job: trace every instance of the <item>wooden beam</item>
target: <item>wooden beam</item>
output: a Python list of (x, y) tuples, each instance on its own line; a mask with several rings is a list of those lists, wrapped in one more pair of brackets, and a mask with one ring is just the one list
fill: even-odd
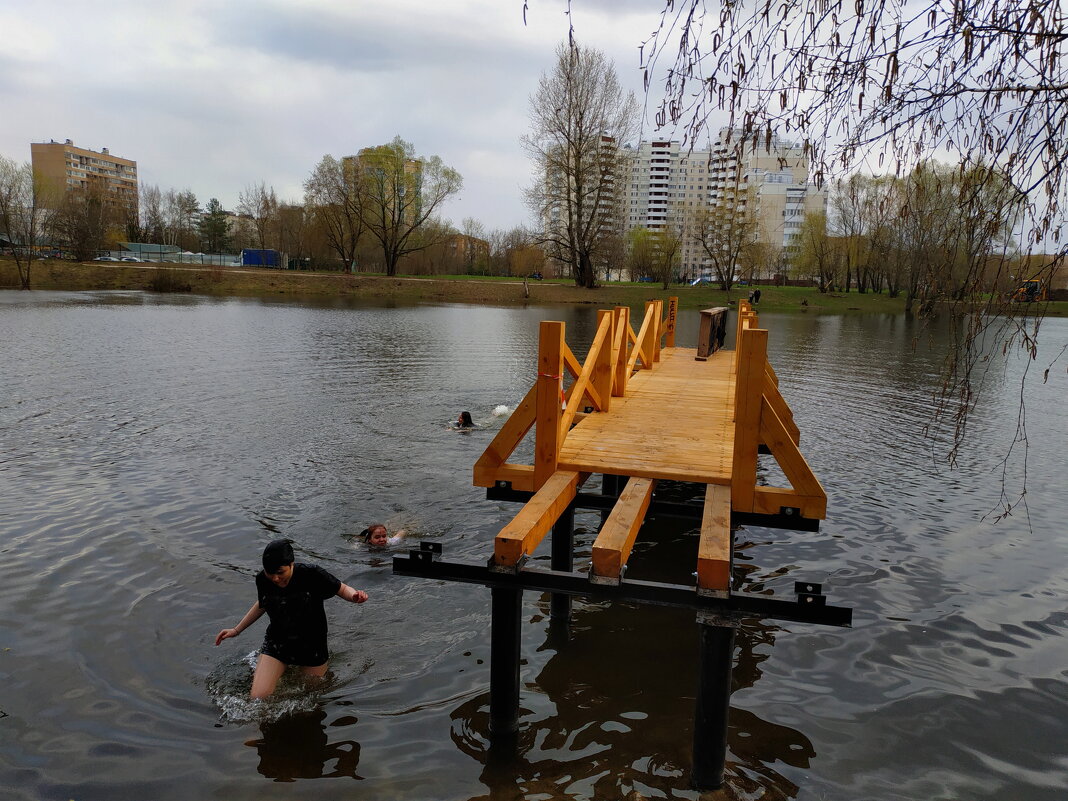
[(511, 463), (505, 463), (495, 467), (480, 467), (476, 464), (474, 471), (474, 486), (490, 488), (494, 486), (500, 481), (509, 482), (514, 490), (529, 492), (534, 492), (534, 470), (533, 465), (523, 465)]
[(502, 466), (534, 424), (536, 411), (537, 384), (535, 384), (505, 422), (494, 438), (476, 462), (474, 468), (474, 485), (486, 487), (493, 485), (497, 479), (493, 477), (493, 471)]
[[(586, 359), (568, 394), (568, 401), (561, 420), (561, 444), (564, 439), (584, 396), (588, 396), (596, 409), (600, 409), (602, 401), (598, 392), (591, 384), (591, 379), (601, 350), (608, 346), (608, 333), (610, 329), (610, 321), (606, 318), (602, 318), (600, 322)], [(566, 351), (571, 353), (565, 342)]]
[(769, 448), (795, 491), (804, 496), (825, 496), (825, 492), (798, 448), (791, 434), (765, 395), (761, 416), (761, 439)]
[(576, 495), (580, 480), (579, 473), (572, 471), (558, 471), (546, 480), (519, 512), (501, 531), (494, 539), (494, 563), (499, 566), (514, 567), (524, 555), (532, 553)]
[(607, 322), (607, 332), (605, 341), (599, 351), (596, 359), (591, 381), (593, 387), (599, 397), (600, 402), (597, 408), (603, 412), (609, 412), (613, 393), (615, 335), (616, 329), (616, 314), (610, 310), (599, 310), (598, 315), (598, 329)]
[(616, 321), (615, 335), (612, 350), (614, 369), (613, 394), (618, 397), (625, 396), (629, 373), (627, 369), (627, 360), (628, 336), (631, 332), (629, 320), (630, 308), (625, 307), (615, 307)]
[(638, 532), (649, 506), (656, 480), (631, 477), (596, 539), (592, 551), (592, 573), (597, 576), (609, 578), (619, 578), (623, 567), (628, 559)]
[(720, 593), (729, 594), (732, 564), (731, 493), (730, 488), (722, 485), (709, 485), (706, 491), (699, 545), (697, 567), (699, 589)]
[[(792, 412), (779, 391), (776, 383), (772, 383), (772, 378), (770, 372), (766, 376), (764, 395), (764, 400), (773, 410), (787, 430), (791, 439), (795, 445), (799, 444), (800, 438), (799, 429), (794, 420)], [(770, 371), (770, 364), (766, 366)]]
[(562, 391), (562, 374), (564, 363), (564, 322), (542, 321), (540, 325), (537, 388), (534, 465), (535, 469), (535, 489), (540, 488), (548, 478), (556, 472), (561, 441)]
[(678, 304), (678, 296), (669, 298), (668, 309), (666, 323), (666, 332), (665, 347), (671, 348), (675, 348), (675, 337), (677, 320)]
[(753, 494), (756, 483), (756, 472), (760, 435), (760, 427), (767, 347), (767, 330), (743, 328), (736, 352), (735, 434), (732, 464), (732, 508), (737, 511), (752, 512)]
[(771, 514), (778, 515), (783, 507), (798, 509), (801, 517), (817, 520), (826, 519), (827, 496), (805, 496), (792, 489), (760, 486), (755, 488), (752, 512), (759, 514)]

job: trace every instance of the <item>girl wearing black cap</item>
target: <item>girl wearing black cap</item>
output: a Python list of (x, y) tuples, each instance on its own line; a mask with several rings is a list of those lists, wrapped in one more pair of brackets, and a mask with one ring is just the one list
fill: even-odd
[(320, 567), (296, 562), (290, 540), (275, 540), (268, 544), (263, 553), (263, 570), (255, 576), (258, 598), (236, 627), (222, 630), (217, 636), (215, 645), (237, 636), (266, 612), (270, 620), (254, 674), (251, 695), (254, 699), (265, 698), (273, 692), (287, 665), (300, 666), (304, 676), (322, 677), (327, 669), (327, 625), (323, 601), (335, 595), (352, 603), (364, 603), (368, 597), (365, 592), (351, 588)]

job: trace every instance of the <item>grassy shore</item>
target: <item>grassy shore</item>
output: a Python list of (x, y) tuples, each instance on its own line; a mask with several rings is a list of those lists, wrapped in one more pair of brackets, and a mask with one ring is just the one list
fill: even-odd
[[(490, 305), (531, 304), (589, 304), (604, 308), (620, 305), (640, 306), (645, 300), (678, 296), (683, 308), (704, 308), (729, 305), (748, 296), (749, 287), (735, 287), (729, 294), (709, 286), (674, 285), (666, 291), (657, 283), (612, 283), (590, 290), (577, 288), (571, 282), (550, 280), (524, 282), (520, 279), (467, 276), (440, 276), (430, 277), (363, 274), (353, 275), (247, 268), (95, 262), (81, 263), (54, 260), (33, 262), (32, 285), (35, 289), (68, 290), (143, 290), (162, 289), (220, 296), (338, 296), (402, 302), (463, 302)], [(873, 293), (822, 294), (811, 287), (760, 287), (762, 311), (804, 311), (824, 313), (902, 313), (904, 306), (903, 299)], [(15, 265), (11, 260), (0, 260), (0, 288), (16, 288), (18, 283)], [(1068, 302), (1048, 304), (1047, 315), (1068, 317)]]

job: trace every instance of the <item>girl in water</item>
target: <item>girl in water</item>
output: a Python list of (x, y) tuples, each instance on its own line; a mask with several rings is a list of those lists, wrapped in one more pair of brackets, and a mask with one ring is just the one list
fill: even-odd
[(262, 558), (263, 569), (255, 578), (258, 599), (235, 627), (222, 630), (215, 639), (216, 647), (227, 639), (236, 637), (255, 622), (266, 612), (270, 620), (256, 665), (251, 692), (252, 699), (264, 699), (272, 693), (287, 666), (299, 666), (305, 676), (317, 679), (326, 673), (328, 656), (327, 641), (327, 623), (323, 602), (334, 595), (358, 605), (369, 599), (365, 592), (351, 588), (319, 566), (295, 562), (290, 540), (274, 540), (266, 546)]
[(380, 523), (375, 523), (363, 530), (360, 535), (369, 546), (374, 547), (385, 547), (399, 543), (404, 537), (406, 532), (402, 530), (397, 531), (394, 535), (390, 536), (385, 525)]

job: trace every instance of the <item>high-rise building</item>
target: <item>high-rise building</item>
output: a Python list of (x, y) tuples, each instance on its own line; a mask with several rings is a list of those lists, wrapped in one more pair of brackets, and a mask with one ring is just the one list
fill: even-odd
[(32, 166), (43, 180), (45, 189), (44, 208), (54, 208), (59, 205), (65, 193), (76, 190), (99, 191), (106, 205), (136, 215), (138, 210), (138, 185), (136, 161), (115, 156), (105, 147), (99, 152), (76, 146), (68, 139), (63, 142), (31, 143)]
[(825, 209), (827, 193), (809, 182), (809, 161), (801, 146), (773, 137), (742, 141), (740, 132), (723, 128), (709, 150), (684, 150), (676, 140), (654, 140), (623, 148), (629, 159), (628, 184), (623, 194), (625, 227), (658, 230), (668, 226), (675, 226), (682, 235), (680, 273), (687, 276), (697, 276), (704, 270), (707, 260), (700, 247), (686, 230), (696, 215), (703, 211), (728, 210), (732, 213), (754, 217), (757, 222), (756, 241), (767, 245), (774, 255), (788, 252), (794, 245), (805, 213)]

